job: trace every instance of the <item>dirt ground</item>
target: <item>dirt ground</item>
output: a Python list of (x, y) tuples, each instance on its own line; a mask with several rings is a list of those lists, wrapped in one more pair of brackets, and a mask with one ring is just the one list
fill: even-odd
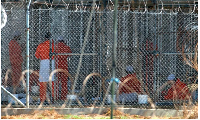
[[(1, 119), (110, 119), (110, 110), (108, 110), (103, 114), (101, 115), (97, 114), (81, 115), (63, 115), (59, 114), (54, 110), (46, 110), (44, 111), (36, 111), (31, 114), (25, 114), (9, 116), (1, 116)], [(117, 110), (114, 110), (113, 115), (114, 115), (114, 119), (184, 119), (180, 117), (175, 118), (169, 117), (153, 117), (151, 116), (147, 117), (136, 115), (131, 115), (123, 113)], [(198, 114), (197, 116), (195, 116), (196, 117), (198, 118)], [(194, 119), (194, 116), (193, 116), (192, 118)]]

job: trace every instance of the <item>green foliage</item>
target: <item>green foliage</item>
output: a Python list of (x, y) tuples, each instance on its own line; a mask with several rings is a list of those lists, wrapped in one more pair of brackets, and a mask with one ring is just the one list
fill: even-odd
[(74, 115), (66, 115), (65, 114), (64, 119), (83, 119), (85, 118), (80, 116)]
[(119, 116), (118, 120), (119, 119), (130, 119), (126, 116)]

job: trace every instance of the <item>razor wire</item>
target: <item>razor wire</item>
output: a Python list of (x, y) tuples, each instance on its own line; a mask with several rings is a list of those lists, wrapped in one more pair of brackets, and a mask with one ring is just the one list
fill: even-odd
[[(167, 107), (166, 103), (179, 103), (185, 100), (165, 97), (168, 91), (171, 87), (168, 82), (168, 77), (171, 73), (176, 76), (175, 79), (179, 79), (187, 85), (190, 92), (195, 88), (190, 87), (197, 82), (198, 67), (197, 70), (194, 62), (198, 60), (196, 48), (198, 45), (198, 27), (197, 23), (198, 19), (197, 14), (193, 13), (183, 14), (180, 12), (176, 13), (172, 12), (148, 11), (142, 12), (126, 10), (122, 9), (118, 11), (118, 36), (116, 77), (120, 80), (127, 75), (126, 67), (131, 65), (136, 76), (136, 81), (140, 82), (140, 88), (142, 92), (137, 92), (133, 85), (135, 80), (128, 80), (127, 83), (121, 81), (116, 88), (116, 104), (131, 107), (135, 107), (149, 104), (147, 96), (150, 98), (153, 104)], [(111, 102), (110, 91), (112, 64), (112, 58), (113, 24), (113, 15), (112, 6), (100, 11), (97, 6), (93, 13), (89, 29), (88, 26), (89, 18), (91, 13), (90, 9), (86, 9), (82, 6), (71, 6), (66, 3), (64, 8), (57, 8), (58, 6), (51, 8), (51, 5), (37, 6), (34, 4), (30, 10), (30, 69), (35, 72), (30, 74), (30, 96), (31, 108), (40, 105), (40, 85), (39, 80), (40, 60), (36, 59), (35, 54), (37, 46), (44, 41), (45, 33), (51, 30), (51, 38), (54, 42), (54, 46), (61, 35), (65, 43), (69, 46), (72, 52), (64, 55), (70, 55), (67, 59), (68, 68), (67, 74), (67, 90), (66, 100), (61, 100), (60, 95), (66, 91), (62, 91), (62, 84), (57, 86), (61, 79), (57, 76), (58, 72), (55, 72), (54, 78), (57, 92), (54, 93), (58, 96), (52, 105), (61, 106), (64, 104), (77, 107), (83, 106), (100, 105), (108, 106)], [(26, 65), (25, 52), (24, 48), (26, 43), (25, 26), (25, 5), (21, 4), (16, 7), (11, 4), (2, 4), (7, 14), (7, 22), (4, 28), (1, 29), (1, 35), (2, 41), (1, 53), (2, 83), (8, 91), (12, 92), (12, 68), (9, 57), (9, 51), (8, 44), (13, 37), (13, 33), (17, 31), (21, 32), (21, 38), (19, 42), (22, 46), (22, 57), (23, 55), (22, 71), (26, 70)], [(25, 93), (25, 86), (22, 81), (17, 91), (18, 97), (23, 102)], [(74, 82), (81, 53), (83, 56), (79, 74), (76, 81)], [(86, 34), (87, 29), (89, 31), (84, 53), (81, 52)], [(83, 82), (90, 73), (97, 73), (102, 76), (93, 76), (87, 79), (87, 83)], [(50, 87), (48, 87), (47, 94), (49, 100), (51, 94)], [(74, 95), (72, 91), (73, 84), (76, 84)], [(21, 80), (26, 82), (26, 76)], [(55, 60), (58, 55), (54, 54)], [(118, 89), (121, 85), (122, 90)], [(63, 66), (67, 65), (64, 62)]]

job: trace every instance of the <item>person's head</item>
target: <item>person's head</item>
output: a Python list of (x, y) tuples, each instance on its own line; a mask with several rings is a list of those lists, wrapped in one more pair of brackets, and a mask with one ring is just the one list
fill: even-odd
[(45, 35), (45, 39), (48, 40), (51, 38), (51, 33), (49, 32), (48, 31)]
[(59, 36), (57, 40), (59, 42), (61, 42), (65, 43), (64, 40), (63, 36)]
[(125, 71), (126, 71), (127, 74), (131, 74), (134, 73), (134, 68), (133, 67), (129, 65), (130, 66), (127, 66)]
[(175, 75), (174, 74), (170, 74), (167, 78), (168, 82), (174, 82), (175, 80)]
[(19, 31), (15, 31), (13, 35), (14, 36), (14, 40), (18, 40), (16, 41), (20, 40), (21, 36), (21, 33)]

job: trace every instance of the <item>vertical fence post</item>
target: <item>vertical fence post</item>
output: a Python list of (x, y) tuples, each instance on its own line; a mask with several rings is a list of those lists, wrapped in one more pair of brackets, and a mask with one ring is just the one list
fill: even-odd
[[(53, 50), (53, 46), (55, 49), (55, 40), (53, 40), (52, 33), (53, 33), (52, 28), (53, 25), (51, 24), (53, 24), (52, 19), (53, 21), (52, 16), (52, 8), (50, 8), (49, 12), (48, 10), (48, 15), (50, 19), (49, 27), (50, 29), (51, 37), (50, 41), (50, 45), (49, 48), (50, 46), (49, 53), (49, 70), (50, 68), (49, 72), (49, 76), (51, 74), (54, 68), (54, 64), (52, 64), (56, 62), (54, 61), (52, 61), (56, 59), (51, 57), (55, 56), (55, 54)], [(54, 77), (55, 76), (52, 76), (52, 80), (50, 82), (49, 80), (50, 93), (49, 91), (50, 97), (50, 103), (53, 104), (54, 102), (54, 98), (56, 98), (52, 96), (54, 95), (52, 95), (55, 90), (52, 85), (53, 85), (53, 80), (54, 82), (54, 84), (55, 84)], [(55, 85), (54, 85), (54, 86), (55, 89)]]
[(112, 76), (113, 80), (110, 82), (112, 82), (111, 85), (112, 83), (111, 88), (111, 92), (112, 96), (111, 103), (111, 119), (113, 119), (113, 115), (114, 103), (114, 83), (115, 83), (114, 81), (116, 77), (116, 64), (117, 50), (116, 52), (117, 44), (117, 10), (118, 0), (115, 0), (114, 7), (114, 26), (112, 27), (114, 27), (113, 31), (114, 29), (114, 33), (113, 48), (112, 63)]
[(29, 11), (31, 0), (28, 0), (27, 3), (26, 18), (26, 68), (28, 71), (26, 74), (27, 74), (26, 85), (26, 104), (27, 108), (29, 108), (29, 29), (30, 31), (29, 26), (29, 17), (30, 11)]

